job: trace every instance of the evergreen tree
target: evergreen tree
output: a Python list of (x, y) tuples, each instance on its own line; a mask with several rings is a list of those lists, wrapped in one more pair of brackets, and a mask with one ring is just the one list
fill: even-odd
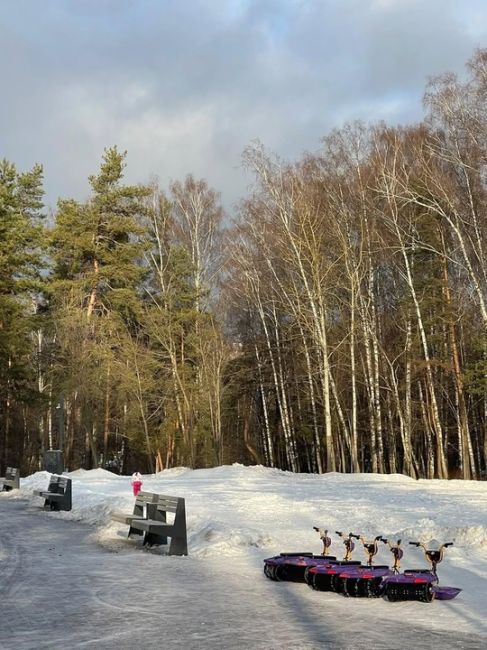
[[(56, 392), (66, 396), (70, 417), (67, 440), (69, 453), (89, 466), (99, 462), (99, 453), (103, 453), (105, 463), (110, 449), (111, 427), (113, 416), (113, 388), (118, 380), (114, 375), (114, 358), (119, 348), (116, 333), (121, 324), (135, 323), (138, 306), (138, 291), (144, 272), (141, 260), (142, 251), (140, 217), (145, 211), (145, 201), (148, 191), (145, 187), (122, 184), (125, 155), (113, 147), (105, 150), (99, 174), (89, 177), (93, 196), (86, 202), (82, 203), (69, 199), (59, 200), (55, 226), (52, 232), (52, 253), (55, 265), (52, 285), (58, 326), (58, 339), (63, 363), (55, 369)], [(85, 432), (85, 441), (73, 438), (80, 429)]]
[(36, 310), (37, 297), (42, 286), (41, 272), (43, 264), (42, 197), (43, 169), (36, 164), (30, 172), (19, 173), (13, 164), (4, 159), (0, 163), (0, 375), (0, 409), (1, 447), (0, 466), (18, 459), (23, 443), (22, 437), (25, 426), (19, 421), (17, 407), (30, 401), (34, 390), (35, 370), (32, 366), (29, 354), (32, 346), (30, 334), (35, 326), (33, 315)]

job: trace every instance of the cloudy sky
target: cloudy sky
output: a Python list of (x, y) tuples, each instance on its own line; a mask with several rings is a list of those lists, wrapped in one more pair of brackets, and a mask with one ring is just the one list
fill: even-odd
[(219, 190), (228, 209), (245, 191), (248, 181), (240, 166), (242, 148), (258, 138), (270, 149), (289, 159), (319, 148), (321, 136), (350, 119), (383, 120), (393, 123), (417, 120), (422, 114), (421, 99), (427, 77), (448, 70), (463, 73), (464, 65), (476, 47), (487, 47), (487, 0), (0, 0), (0, 153), (24, 171), (37, 161), (44, 163), (48, 204), (53, 208), (59, 195), (83, 199), (88, 195), (87, 175), (97, 171), (104, 146), (115, 144), (128, 151), (126, 178), (132, 182), (144, 182), (157, 175), (162, 186), (191, 172)]

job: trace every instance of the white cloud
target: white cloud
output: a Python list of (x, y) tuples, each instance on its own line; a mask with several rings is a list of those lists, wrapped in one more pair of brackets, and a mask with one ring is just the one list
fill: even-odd
[(181, 0), (169, 3), (156, 0), (109, 0), (74, 3), (69, 0), (20, 0), (16, 3), (0, 3), (0, 71), (3, 87), (0, 109), (0, 153), (25, 168), (37, 161), (45, 163), (48, 196), (51, 204), (59, 194), (83, 198), (88, 190), (87, 176), (97, 170), (104, 146), (115, 144), (128, 150), (127, 179), (141, 183), (156, 173), (163, 182), (192, 172), (207, 179), (220, 190), (227, 205), (245, 191), (246, 179), (239, 168), (240, 152), (254, 137), (286, 157), (298, 156), (305, 149), (317, 149), (321, 136), (347, 119), (417, 120), (421, 113), (421, 98), (427, 76), (449, 69), (460, 72), (475, 48), (487, 44), (487, 4), (482, 0), (328, 0)]

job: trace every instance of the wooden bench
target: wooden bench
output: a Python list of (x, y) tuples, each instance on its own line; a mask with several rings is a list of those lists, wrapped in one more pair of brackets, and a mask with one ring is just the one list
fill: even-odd
[(48, 507), (52, 510), (57, 511), (63, 510), (69, 512), (72, 508), (72, 492), (71, 479), (65, 476), (52, 475), (48, 487), (47, 491), (35, 490), (33, 495), (45, 498), (44, 508)]
[(0, 481), (4, 483), (3, 484), (2, 491), (9, 491), (13, 489), (19, 489), (20, 485), (20, 477), (18, 468), (8, 467), (6, 469), (6, 473), (5, 477), (1, 478), (0, 477)]
[[(129, 535), (134, 534), (143, 535), (143, 544), (150, 546), (167, 544), (167, 537), (171, 539), (169, 547), (169, 555), (188, 555), (185, 507), (185, 498), (142, 492), (137, 497), (133, 514), (114, 513), (111, 518), (129, 525)], [(143, 501), (137, 502), (142, 495)], [(168, 513), (171, 520), (168, 522)]]

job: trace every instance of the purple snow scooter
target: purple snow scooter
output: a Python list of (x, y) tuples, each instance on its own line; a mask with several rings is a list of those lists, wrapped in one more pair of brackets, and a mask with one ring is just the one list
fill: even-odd
[(337, 559), (333, 556), (327, 554), (331, 544), (331, 539), (327, 536), (328, 531), (317, 527), (312, 528), (318, 532), (323, 543), (323, 551), (322, 555), (315, 555), (310, 552), (298, 553), (284, 553), (264, 560), (264, 575), (273, 580), (282, 581), (305, 582), (305, 572), (309, 567), (319, 565), (328, 565)]
[(284, 576), (285, 571), (284, 562), (290, 562), (299, 565), (313, 558), (313, 552), (283, 552), (276, 556), (264, 559), (264, 574), (270, 579), (275, 581), (285, 579)]
[(355, 545), (352, 538), (358, 539), (359, 537), (350, 532), (348, 535), (339, 531), (335, 531), (337, 535), (344, 539), (345, 553), (344, 559), (340, 561), (335, 560), (328, 564), (322, 564), (308, 567), (305, 572), (304, 578), (306, 583), (314, 589), (322, 591), (340, 591), (341, 587), (340, 583), (339, 576), (344, 570), (344, 568), (356, 567), (362, 564), (358, 561), (353, 561), (352, 556)]
[[(412, 545), (422, 548), (426, 559), (432, 567), (428, 569), (406, 570), (401, 574), (396, 571), (395, 575), (385, 578), (383, 588), (383, 595), (390, 601), (396, 601), (415, 600), (423, 602), (430, 602), (434, 599), (443, 600), (449, 600), (454, 598), (461, 592), (460, 588), (440, 586), (437, 574), (437, 564), (442, 561), (445, 548), (452, 546), (454, 542), (442, 543), (438, 549), (430, 550), (422, 542), (408, 542)], [(396, 547), (391, 546), (391, 550), (394, 554), (394, 549), (399, 547), (400, 539)]]
[(356, 597), (380, 597), (382, 594), (384, 579), (393, 575), (393, 571), (386, 565), (379, 565), (373, 566), (373, 559), (378, 551), (378, 542), (383, 540), (382, 536), (375, 537), (373, 541), (367, 541), (364, 536), (360, 535), (359, 538), (363, 545), (367, 558), (367, 566), (356, 566), (348, 567), (340, 573), (336, 582), (336, 591), (347, 596)]

